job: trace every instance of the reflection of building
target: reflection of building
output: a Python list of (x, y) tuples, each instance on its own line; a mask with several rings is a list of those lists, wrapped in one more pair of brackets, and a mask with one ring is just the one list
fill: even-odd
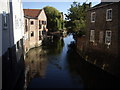
[(5, 1), (0, 1), (0, 34), (2, 34), (2, 38), (0, 38), (1, 44), (0, 42), (0, 47), (2, 44), (2, 50), (0, 50), (0, 58), (2, 55), (2, 69), (3, 75), (2, 79), (3, 89), (6, 88), (13, 88), (16, 82), (17, 77), (18, 79), (19, 74), (22, 69), (21, 63), (23, 60), (23, 40), (24, 32), (23, 34), (24, 28), (24, 18), (23, 13), (22, 4), (21, 0), (3, 0)]
[(37, 77), (40, 78), (38, 77), (44, 78), (46, 73), (47, 66), (48, 62), (47, 59), (48, 61), (47, 57), (47, 53), (46, 55), (47, 51), (45, 50), (40, 49), (42, 48), (34, 48), (36, 49), (32, 49), (27, 53), (25, 62), (26, 68), (26, 84), (29, 84), (31, 80), (32, 79), (36, 77)]
[(24, 11), (25, 17), (24, 15), (25, 19), (25, 32), (24, 30), (25, 36), (25, 43), (24, 44), (25, 48), (25, 52), (27, 52), (30, 48), (38, 46), (40, 46), (44, 35), (46, 34), (47, 28), (46, 29), (47, 22), (47, 18), (43, 9), (24, 9)]

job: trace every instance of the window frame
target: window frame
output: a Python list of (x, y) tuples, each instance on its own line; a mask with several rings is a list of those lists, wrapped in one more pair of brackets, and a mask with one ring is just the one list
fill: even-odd
[[(92, 12), (91, 15), (91, 22), (94, 23), (96, 19), (96, 12)], [(95, 14), (94, 21), (93, 20), (93, 14)]]
[[(107, 44), (111, 45), (112, 33), (112, 31), (111, 30), (107, 30), (106, 32), (105, 39), (105, 44), (106, 44), (109, 45)], [(110, 43), (107, 42), (107, 39), (110, 39)], [(108, 34), (106, 33), (110, 32), (110, 36), (108, 36)]]
[[(90, 30), (90, 42), (95, 42), (95, 30)], [(93, 34), (93, 32), (94, 32), (94, 33)]]
[(110, 10), (112, 11), (112, 9), (108, 9), (106, 11), (106, 21), (112, 21), (112, 12), (111, 12), (110, 16), (111, 14), (111, 19), (109, 18), (108, 13)]

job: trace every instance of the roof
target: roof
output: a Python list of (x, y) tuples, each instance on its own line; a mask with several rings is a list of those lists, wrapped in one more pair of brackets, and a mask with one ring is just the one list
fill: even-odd
[(93, 8), (96, 7), (102, 6), (105, 5), (112, 3), (113, 2), (102, 2), (98, 4), (93, 7)]
[(37, 18), (41, 12), (43, 10), (41, 9), (23, 9), (24, 11), (24, 16), (33, 18)]
[(101, 8), (108, 5), (114, 4), (116, 2), (102, 2), (88, 9), (88, 11), (93, 10), (97, 8)]

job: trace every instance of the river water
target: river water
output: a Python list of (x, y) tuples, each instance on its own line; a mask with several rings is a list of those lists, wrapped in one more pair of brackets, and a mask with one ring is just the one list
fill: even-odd
[[(117, 87), (116, 79), (111, 75), (92, 65), (83, 60), (74, 50), (70, 50), (69, 49), (68, 46), (73, 40), (74, 42), (73, 35), (69, 34), (67, 37), (59, 39), (60, 40), (55, 40), (50, 44), (44, 45), (37, 48), (31, 49), (27, 54), (25, 61), (25, 71), (24, 76), (25, 74), (24, 81), (24, 88), (29, 88), (27, 89), (34, 88), (91, 88), (98, 87), (96, 88), (103, 87)], [(68, 49), (69, 51), (68, 53)]]

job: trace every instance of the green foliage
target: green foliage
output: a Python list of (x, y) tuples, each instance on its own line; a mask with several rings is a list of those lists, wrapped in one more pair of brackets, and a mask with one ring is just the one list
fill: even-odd
[(73, 32), (77, 34), (81, 34), (79, 35), (85, 34), (86, 22), (86, 12), (89, 7), (89, 4), (84, 3), (81, 5), (80, 3), (74, 2), (73, 3), (69, 9), (68, 10), (68, 14), (66, 14), (67, 19), (66, 17), (67, 22), (66, 20), (65, 25), (65, 26), (69, 32)]
[(61, 12), (59, 12), (56, 8), (48, 6), (44, 7), (44, 8), (47, 18), (47, 28), (48, 28), (50, 32), (59, 30), (64, 29), (62, 27), (63, 21)]

